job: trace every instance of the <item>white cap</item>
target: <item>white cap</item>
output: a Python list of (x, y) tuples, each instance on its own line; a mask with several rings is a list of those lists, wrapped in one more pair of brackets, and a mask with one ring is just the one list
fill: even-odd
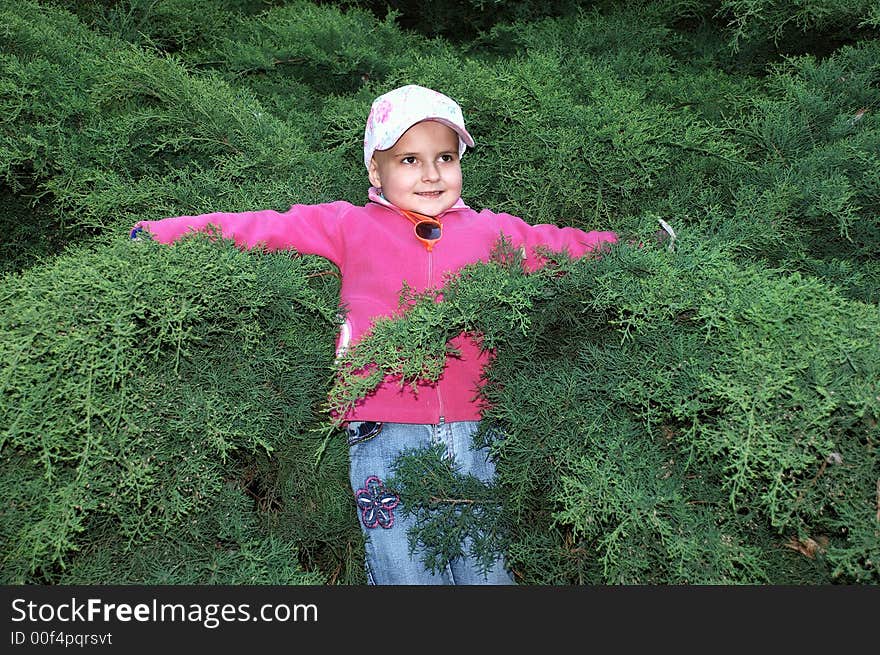
[(390, 149), (410, 127), (425, 120), (435, 120), (448, 126), (459, 135), (459, 156), (463, 155), (468, 146), (473, 147), (475, 143), (465, 127), (462, 111), (459, 105), (445, 94), (417, 85), (407, 85), (388, 92), (374, 100), (366, 123), (364, 142), (364, 164), (369, 170), (369, 165), (375, 151)]

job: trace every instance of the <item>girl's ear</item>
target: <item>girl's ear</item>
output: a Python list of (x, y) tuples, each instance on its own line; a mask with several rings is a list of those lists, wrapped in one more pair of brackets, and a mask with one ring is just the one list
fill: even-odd
[(377, 188), (381, 188), (381, 177), (379, 171), (379, 167), (374, 156), (370, 161), (368, 169), (368, 175), (370, 182), (373, 186)]

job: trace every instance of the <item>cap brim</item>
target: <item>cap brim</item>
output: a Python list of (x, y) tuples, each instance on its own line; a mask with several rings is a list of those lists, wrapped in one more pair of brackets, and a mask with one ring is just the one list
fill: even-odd
[(468, 131), (461, 126), (455, 124), (447, 119), (439, 117), (428, 117), (422, 120), (432, 120), (443, 124), (454, 130), (465, 144), (469, 147), (474, 147), (475, 141)]

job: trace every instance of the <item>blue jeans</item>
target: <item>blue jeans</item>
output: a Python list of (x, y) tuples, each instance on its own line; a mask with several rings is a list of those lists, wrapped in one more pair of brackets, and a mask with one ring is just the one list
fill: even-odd
[(392, 474), (391, 465), (402, 450), (432, 446), (441, 443), (445, 446), (447, 456), (453, 457), (461, 474), (470, 473), (485, 482), (490, 482), (495, 475), (495, 467), (488, 457), (488, 449), (473, 450), (472, 438), (480, 423), (469, 421), (435, 425), (384, 423), (377, 434), (371, 434), (371, 423), (353, 422), (347, 426), (350, 460), (350, 481), (358, 503), (358, 516), (365, 538), (367, 583), (375, 585), (514, 585), (514, 580), (501, 559), (485, 574), (474, 561), (466, 557), (457, 558), (442, 570), (435, 573), (425, 568), (420, 550), (410, 555), (407, 531), (412, 525), (412, 517), (404, 517), (398, 505), (401, 501), (397, 495), (385, 489), (384, 483)]

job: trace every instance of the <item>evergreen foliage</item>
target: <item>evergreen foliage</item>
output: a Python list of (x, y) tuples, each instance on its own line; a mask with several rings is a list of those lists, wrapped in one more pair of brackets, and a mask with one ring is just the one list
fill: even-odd
[(596, 3), (576, 0), (524, 0), (516, 2), (506, 2), (502, 0), (451, 0), (441, 3), (426, 3), (413, 0), (350, 0), (341, 4), (367, 7), (380, 17), (390, 10), (396, 13), (401, 27), (431, 36), (441, 36), (454, 42), (463, 42), (474, 38), (497, 23), (528, 22), (547, 16), (558, 16), (575, 12), (582, 6), (589, 6)]
[[(734, 264), (727, 251), (686, 238), (675, 253), (624, 246), (598, 260), (557, 262), (538, 273), (525, 275), (515, 254), (501, 250), (496, 262), (468, 267), (444, 286), (442, 304), (431, 293), (409, 299), (405, 317), (380, 323), (371, 338), (348, 351), (334, 397), (348, 400), (361, 396), (386, 374), (400, 375), (402, 383), (437, 377), (448, 339), (463, 330), (484, 333), (486, 347), (498, 348), (486, 391), (486, 419), (501, 439), (490, 440), (500, 461), (495, 502), (501, 504), (512, 559), (524, 581), (543, 584), (610, 583), (813, 583), (828, 579), (875, 583), (880, 542), (871, 516), (876, 510), (878, 380), (880, 321), (876, 306), (847, 300), (813, 279)], [(800, 549), (805, 542), (825, 551), (825, 569), (806, 573), (780, 545), (768, 547), (779, 534)], [(402, 489), (406, 498), (426, 498), (422, 460), (403, 462)], [(422, 503), (423, 522), (443, 508), (442, 503)], [(457, 552), (449, 549), (430, 553), (432, 566)], [(444, 549), (447, 541), (433, 532), (424, 541)], [(367, 361), (376, 365), (367, 378), (361, 374)], [(530, 568), (541, 559), (543, 571)]]
[[(273, 534), (258, 505), (271, 502), (274, 472), (266, 458), (309, 438), (332, 362), (337, 280), (322, 259), (239, 253), (231, 244), (218, 245), (199, 235), (170, 249), (151, 242), (116, 241), (91, 248), (80, 248), (4, 281), (2, 295), (2, 359), (3, 491), (3, 578), (8, 581), (81, 581), (76, 572), (95, 582), (139, 581), (289, 583), (317, 578), (298, 569), (296, 541)], [(132, 559), (120, 572), (115, 563)]]
[[(434, 451), (411, 452), (399, 461), (394, 481), (418, 523), (410, 543), (425, 545), (434, 568), (469, 547), (486, 562), (503, 549), (521, 584), (879, 583), (880, 463), (877, 456), (880, 341), (880, 48), (877, 3), (738, 1), (492, 3), (473, 0), (436, 4), (349, 2), (11, 0), (0, 8), (0, 484), (3, 490), (1, 579), (12, 584), (149, 583), (361, 584), (363, 547), (347, 476), (347, 451), (331, 417), (391, 373), (404, 384), (437, 377), (456, 333), (477, 332), (495, 355), (487, 376), (482, 443), (491, 444), (499, 475), (491, 488), (464, 477)], [(492, 261), (469, 267), (422, 296), (401, 288), (401, 311), (334, 365), (333, 345), (338, 325), (338, 270), (317, 257), (239, 251), (216, 235), (187, 238), (172, 247), (126, 238), (136, 220), (205, 212), (271, 208), (341, 199), (363, 204), (367, 182), (360, 160), (363, 123), (373, 96), (406, 82), (440, 88), (460, 102), (478, 146), (463, 158), (465, 202), (545, 223), (616, 230), (625, 242), (599, 257), (576, 262), (545, 252), (547, 266), (528, 276), (502, 240)], [(648, 239), (660, 218), (676, 227), (675, 247), (662, 249)]]
[(837, 40), (870, 31), (875, 35), (880, 27), (880, 6), (873, 0), (849, 0), (845, 1), (811, 0), (793, 3), (780, 0), (721, 0), (720, 13), (728, 19), (734, 45), (738, 47), (743, 42), (772, 40), (776, 44), (782, 39), (819, 33)]
[(821, 63), (811, 56), (794, 59), (774, 68), (768, 80), (768, 97), (757, 99), (753, 110), (733, 127), (749, 150), (757, 168), (741, 170), (742, 185), (736, 190), (734, 220), (727, 222), (729, 228), (751, 222), (762, 229), (742, 241), (743, 248), (769, 258), (772, 264), (782, 264), (828, 277), (829, 281), (841, 285), (853, 297), (877, 302), (880, 283), (878, 260), (880, 253), (880, 216), (877, 209), (880, 198), (880, 135), (875, 114), (880, 104), (880, 40), (845, 47)]

